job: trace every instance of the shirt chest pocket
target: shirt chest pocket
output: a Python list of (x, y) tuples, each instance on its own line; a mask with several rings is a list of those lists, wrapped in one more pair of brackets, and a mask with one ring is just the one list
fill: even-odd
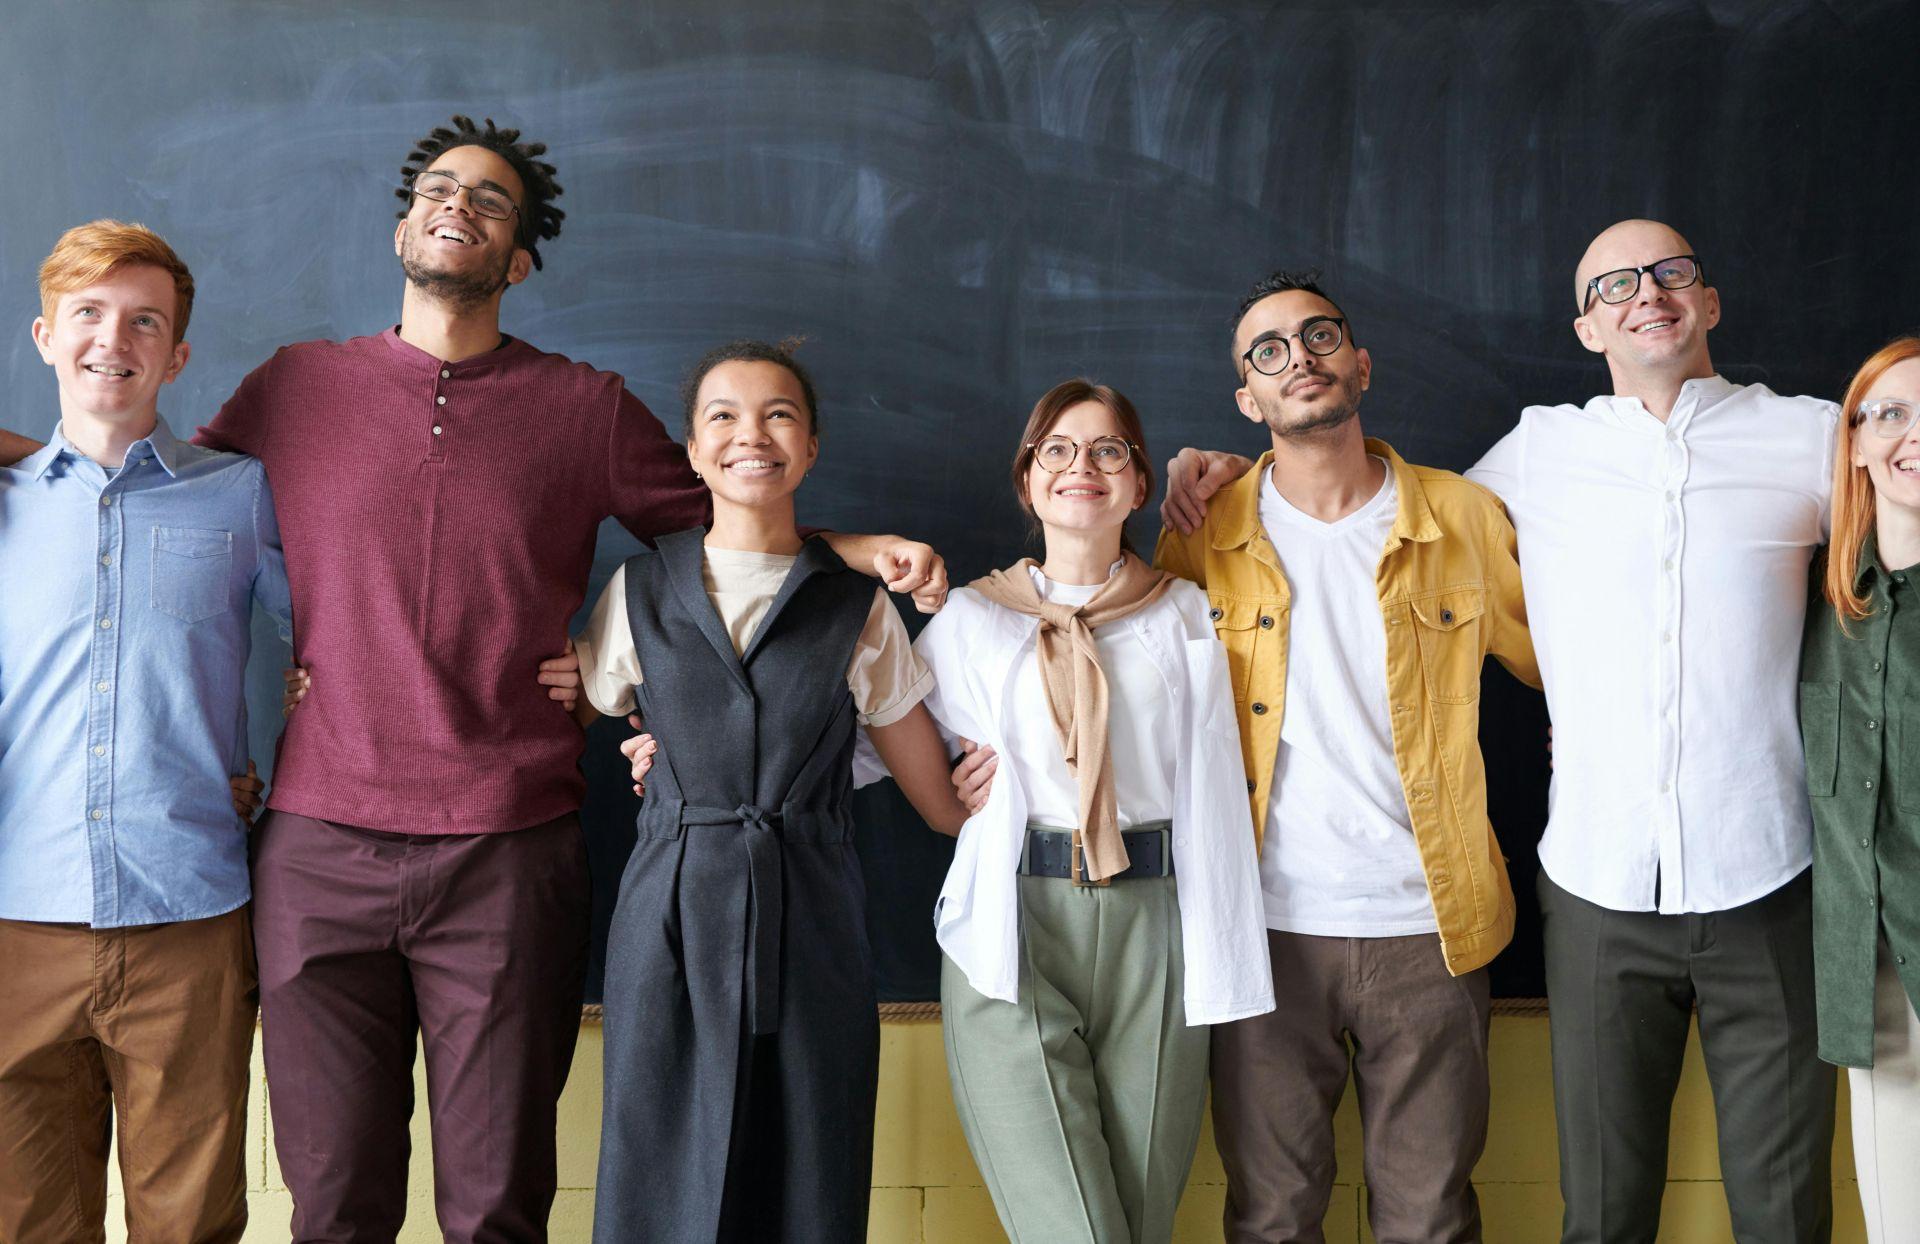
[(1410, 602), (1421, 663), (1429, 698), (1436, 703), (1463, 704), (1476, 702), (1480, 696), (1481, 670), (1485, 654), (1480, 624), (1485, 604), (1485, 588), (1474, 587), (1449, 590)]
[(1235, 702), (1244, 703), (1248, 696), (1256, 645), (1261, 635), (1274, 629), (1277, 608), (1263, 607), (1259, 601), (1241, 599), (1219, 593), (1209, 593), (1209, 617), (1226, 652), (1229, 677)]
[(190, 624), (219, 614), (227, 608), (232, 562), (232, 532), (220, 529), (155, 526), (154, 530), (151, 578), (151, 606), (156, 611)]

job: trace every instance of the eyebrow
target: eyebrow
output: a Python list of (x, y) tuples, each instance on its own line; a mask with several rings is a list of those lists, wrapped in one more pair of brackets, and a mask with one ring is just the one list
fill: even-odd
[[(716, 405), (735, 407), (740, 405), (739, 400), (731, 396), (721, 395), (711, 399), (702, 407), (702, 413)], [(795, 398), (781, 395), (767, 399), (764, 406), (784, 405), (804, 410), (802, 402)]]
[[(76, 310), (92, 307), (96, 308), (105, 306), (104, 300), (96, 298), (78, 298), (73, 301), (71, 309)], [(165, 309), (155, 306), (139, 306), (132, 309), (137, 313), (155, 315), (163, 319), (170, 319), (169, 313)]]
[(1320, 313), (1306, 317), (1285, 331), (1277, 328), (1268, 330), (1258, 335), (1249, 342), (1249, 349), (1266, 341), (1288, 337), (1303, 330), (1307, 325), (1317, 322), (1339, 320), (1339, 315)]

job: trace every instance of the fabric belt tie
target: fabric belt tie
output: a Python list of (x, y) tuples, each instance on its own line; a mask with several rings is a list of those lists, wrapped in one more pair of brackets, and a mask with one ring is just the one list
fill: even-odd
[(779, 1029), (781, 934), (783, 923), (783, 884), (781, 828), (783, 815), (746, 803), (732, 809), (686, 806), (680, 816), (683, 827), (740, 825), (747, 858), (749, 883), (746, 986), (750, 1030), (755, 1036), (771, 1034)]

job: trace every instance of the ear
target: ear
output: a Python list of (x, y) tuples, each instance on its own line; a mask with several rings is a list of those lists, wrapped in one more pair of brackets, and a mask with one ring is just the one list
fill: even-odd
[(1144, 506), (1148, 499), (1148, 487), (1144, 475), (1136, 474), (1136, 497), (1130, 509), (1138, 510)]
[(1721, 318), (1721, 308), (1717, 288), (1709, 287), (1706, 291), (1706, 325), (1709, 330), (1717, 326)]
[(511, 258), (507, 274), (507, 281), (509, 285), (519, 284), (529, 277), (532, 270), (532, 254), (524, 249), (516, 248)]
[(394, 254), (399, 257), (403, 252), (403, 242), (406, 235), (407, 223), (403, 218), (396, 225), (393, 241)]
[(1588, 316), (1582, 315), (1573, 320), (1573, 327), (1577, 337), (1584, 348), (1593, 353), (1605, 354), (1605, 345), (1599, 340), (1597, 327)]
[(189, 343), (183, 340), (174, 346), (167, 370), (163, 373), (162, 384), (171, 384), (187, 363), (191, 352)]
[(1247, 385), (1243, 384), (1234, 394), (1236, 406), (1245, 418), (1254, 423), (1264, 425), (1265, 419)]
[(1364, 392), (1369, 388), (1370, 384), (1371, 361), (1370, 354), (1365, 348), (1357, 348), (1356, 353), (1360, 389)]
[(809, 436), (808, 449), (808, 455), (806, 465), (806, 471), (810, 471), (817, 462), (819, 451), (819, 439), (816, 433)]
[(51, 354), (53, 329), (43, 317), (37, 317), (32, 321), (31, 334), (36, 348), (46, 365), (53, 365), (54, 359)]

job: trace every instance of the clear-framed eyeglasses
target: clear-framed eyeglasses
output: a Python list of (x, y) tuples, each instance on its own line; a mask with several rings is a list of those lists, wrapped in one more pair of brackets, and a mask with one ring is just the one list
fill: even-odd
[(507, 220), (521, 209), (504, 193), (485, 187), (466, 186), (448, 173), (435, 170), (419, 173), (410, 188), (412, 193), (436, 202), (450, 202), (464, 189), (470, 206), (475, 213), (492, 219)]
[(1257, 339), (1240, 358), (1255, 370), (1269, 376), (1281, 374), (1290, 362), (1290, 338), (1298, 338), (1306, 352), (1315, 356), (1331, 355), (1339, 349), (1344, 339), (1344, 319), (1329, 316), (1311, 319), (1302, 324), (1299, 330), (1291, 335), (1277, 333)]
[(1033, 461), (1048, 473), (1057, 474), (1070, 469), (1078, 458), (1082, 449), (1086, 451), (1089, 463), (1100, 473), (1112, 475), (1125, 470), (1135, 449), (1131, 442), (1119, 436), (1101, 436), (1089, 442), (1080, 442), (1069, 436), (1053, 434), (1026, 445), (1033, 453)]
[(1581, 307), (1583, 313), (1591, 307), (1596, 293), (1601, 302), (1610, 305), (1625, 302), (1637, 295), (1643, 274), (1651, 274), (1659, 288), (1675, 290), (1690, 286), (1703, 279), (1703, 265), (1697, 255), (1683, 255), (1666, 258), (1647, 265), (1604, 272), (1591, 279), (1587, 284)]
[(1914, 403), (1901, 399), (1890, 398), (1864, 403), (1855, 411), (1853, 422), (1857, 426), (1863, 426), (1876, 436), (1891, 439), (1905, 435), (1913, 425), (1919, 408)]

